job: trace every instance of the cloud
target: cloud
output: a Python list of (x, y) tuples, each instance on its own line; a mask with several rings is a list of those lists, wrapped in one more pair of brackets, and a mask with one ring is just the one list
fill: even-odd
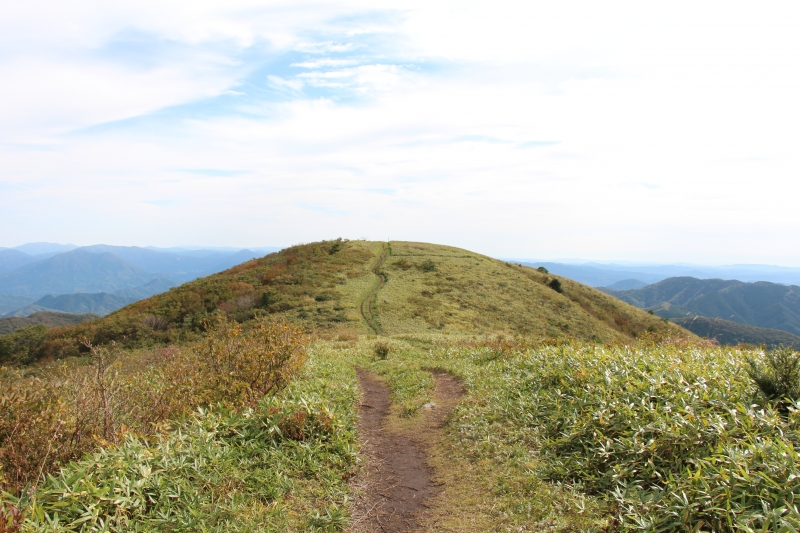
[(799, 9), (787, 4), (763, 7), (679, 2), (665, 6), (580, 2), (556, 3), (388, 2), (378, 11), (368, 2), (144, 1), (124, 5), (81, 0), (67, 4), (36, 0), (12, 5), (0, 22), (0, 153), (0, 223), (17, 229), (8, 243), (43, 240), (173, 245), (191, 242), (225, 245), (261, 243), (280, 245), (334, 236), (378, 236), (441, 242), (505, 256), (577, 256), (613, 259), (767, 262), (771, 256), (800, 264), (799, 253), (776, 250), (774, 242), (792, 242), (800, 229), (794, 207), (800, 159), (795, 146), (800, 132), (800, 75), (788, 67), (800, 61), (800, 38), (792, 24)]

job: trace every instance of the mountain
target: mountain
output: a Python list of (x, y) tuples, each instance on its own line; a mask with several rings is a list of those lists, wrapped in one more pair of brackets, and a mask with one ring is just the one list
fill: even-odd
[(39, 260), (35, 257), (15, 249), (4, 249), (0, 251), (0, 274), (10, 271), (30, 263)]
[(0, 294), (0, 317), (32, 303), (37, 299), (35, 296), (23, 295), (16, 295)]
[(35, 243), (28, 243), (12, 248), (14, 249), (27, 254), (31, 255), (50, 254), (54, 254), (66, 252), (76, 249), (78, 246), (71, 244), (62, 244), (42, 242)]
[(42, 311), (49, 311), (76, 314), (82, 314), (91, 313), (102, 316), (121, 308), (135, 300), (106, 293), (78, 293), (74, 294), (64, 294), (56, 296), (48, 295), (27, 306), (22, 308), (6, 316), (21, 317), (26, 317)]
[(772, 347), (781, 345), (800, 350), (800, 337), (781, 330), (757, 327), (720, 319), (714, 319), (706, 317), (697, 316), (692, 318), (682, 318), (671, 321), (685, 328), (701, 337), (714, 339), (721, 344), (730, 345), (746, 344), (765, 345)]
[(263, 253), (252, 251), (248, 249), (245, 249), (224, 258), (213, 266), (210, 273), (214, 273), (223, 271), (255, 258), (263, 257)]
[(0, 335), (10, 334), (17, 329), (37, 325), (43, 325), (47, 327), (61, 327), (74, 325), (98, 318), (96, 315), (90, 314), (77, 315), (68, 313), (46, 312), (39, 312), (26, 317), (14, 317), (0, 318)]
[(570, 280), (453, 247), (411, 242), (328, 241), (291, 247), (207, 277), (189, 282), (166, 292), (134, 303), (93, 322), (60, 331), (42, 345), (43, 353), (69, 355), (79, 348), (79, 339), (87, 338), (96, 344), (113, 340), (129, 345), (196, 337), (218, 313), (241, 322), (264, 312), (295, 323), (319, 336), (377, 332), (383, 335), (435, 332), (458, 335), (490, 334), (525, 335), (534, 338), (577, 339), (612, 343), (627, 342), (643, 334), (682, 336), (690, 334), (685, 330), (598, 291)]
[(697, 315), (722, 319), (753, 326), (783, 330), (796, 335), (800, 334), (800, 287), (783, 285), (767, 282), (746, 283), (741, 281), (716, 279), (702, 280), (690, 277), (674, 277), (637, 290), (615, 291), (606, 289), (603, 291), (640, 308), (652, 309), (655, 313), (668, 318), (680, 313)]
[(153, 280), (155, 276), (137, 267), (127, 263), (112, 253), (92, 253), (79, 248), (50, 258), (23, 266), (11, 272), (0, 275), (0, 294), (17, 294), (39, 296), (50, 294), (65, 294), (81, 292), (110, 292), (120, 289), (142, 286)]
[(515, 261), (533, 267), (543, 266), (553, 273), (596, 287), (606, 287), (614, 283), (628, 279), (637, 279), (650, 284), (672, 277), (692, 277), (702, 279), (731, 279), (745, 282), (766, 281), (783, 284), (800, 285), (800, 268), (765, 265), (730, 265), (714, 266), (678, 264), (652, 265), (588, 262), (582, 263), (534, 262), (527, 260)]
[(628, 279), (619, 281), (608, 286), (606, 288), (614, 290), (626, 290), (639, 289), (644, 287), (648, 285), (648, 283), (635, 279)]
[(50, 311), (78, 314), (91, 313), (95, 315), (103, 316), (136, 301), (149, 297), (155, 294), (169, 290), (175, 284), (167, 280), (156, 279), (143, 286), (119, 290), (112, 293), (84, 293), (64, 294), (55, 296), (47, 295), (32, 303), (7, 314), (4, 316), (11, 317), (27, 317), (39, 312)]
[(620, 270), (612, 268), (606, 268), (600, 265), (595, 266), (566, 264), (547, 262), (522, 262), (521, 264), (535, 268), (539, 267), (543, 267), (554, 274), (572, 279), (580, 283), (595, 287), (605, 287), (618, 282), (634, 278), (641, 280), (647, 283), (654, 283), (665, 278), (657, 274), (650, 274), (643, 272)]
[(104, 245), (95, 245), (80, 248), (93, 253), (111, 253), (133, 265), (151, 273), (176, 279), (183, 281), (187, 281), (224, 270), (251, 259), (265, 254), (248, 250), (241, 250), (234, 252), (224, 252), (204, 250), (198, 250), (196, 255), (161, 251), (148, 248)]
[[(147, 249), (163, 252), (172, 253), (179, 255), (189, 256), (204, 257), (218, 253), (227, 254), (231, 254), (239, 252), (243, 248), (225, 247), (209, 247), (187, 246), (181, 246), (165, 248), (161, 248), (147, 245)], [(281, 247), (251, 247), (247, 249), (257, 252), (261, 256), (281, 250)]]
[(121, 289), (113, 292), (114, 295), (122, 298), (127, 299), (131, 302), (150, 297), (156, 294), (168, 291), (168, 290), (177, 285), (170, 280), (160, 278), (156, 278), (150, 282), (140, 287)]
[(81, 248), (83, 250), (94, 253), (111, 253), (130, 264), (150, 273), (167, 276), (186, 281), (209, 274), (211, 269), (229, 254), (218, 253), (203, 257), (193, 257), (164, 252), (138, 247), (129, 247), (105, 245), (94, 245)]

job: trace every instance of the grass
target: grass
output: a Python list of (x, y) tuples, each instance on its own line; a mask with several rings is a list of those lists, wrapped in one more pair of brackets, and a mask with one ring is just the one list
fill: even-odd
[(434, 453), (433, 461), (446, 490), (433, 506), (428, 525), (430, 531), (573, 531), (577, 530), (650, 531), (792, 531), (800, 526), (796, 503), (800, 490), (797, 472), (800, 415), (795, 404), (786, 415), (760, 395), (746, 372), (746, 357), (764, 358), (762, 354), (696, 346), (651, 346), (606, 348), (582, 343), (498, 351), (495, 345), (447, 343), (444, 337), (433, 350), (397, 349), (384, 361), (372, 363), (371, 369), (388, 377), (387, 381), (404, 404), (420, 405), (432, 392), (412, 377), (425, 369), (445, 370), (462, 378), (469, 393), (451, 417), (446, 437)]
[(407, 334), (393, 337), (342, 335), (337, 339), (316, 339), (310, 346), (308, 364), (286, 390), (246, 411), (212, 409), (194, 414), (175, 430), (154, 440), (133, 438), (68, 466), (41, 485), (33, 495), (25, 531), (61, 531), (51, 524), (57, 510), (61, 525), (88, 517), (87, 523), (101, 530), (99, 517), (127, 531), (173, 531), (167, 523), (192, 531), (343, 531), (348, 524), (352, 491), (346, 481), (357, 469), (355, 367), (381, 375), (392, 390), (391, 425), (412, 432), (421, 406), (435, 398), (432, 371), (445, 371), (462, 379), (467, 393), (450, 417), (441, 437), (432, 444), (430, 460), (445, 490), (431, 502), (425, 531), (791, 531), (800, 527), (795, 500), (800, 494), (796, 451), (800, 445), (800, 412), (795, 404), (782, 409), (762, 394), (747, 374), (748, 359), (758, 364), (768, 359), (765, 353), (689, 344), (675, 345), (651, 343), (611, 347), (572, 341), (538, 343), (498, 338), (431, 334)]
[(150, 440), (129, 436), (120, 446), (103, 449), (67, 466), (40, 485), (31, 497), (15, 498), (7, 494), (3, 499), (27, 511), (22, 532), (91, 531), (340, 531), (347, 521), (347, 479), (356, 466), (356, 445), (354, 428), (356, 388), (351, 369), (321, 356), (312, 356), (302, 375), (286, 390), (244, 411), (219, 408), (198, 411), (171, 433)]
[[(376, 282), (372, 270), (384, 244), (359, 241), (332, 241), (294, 247), (155, 297), (86, 326), (15, 338), (15, 357), (21, 360), (69, 348), (84, 334), (96, 341), (121, 340), (122, 347), (140, 347), (106, 366), (93, 358), (65, 360), (58, 375), (45, 366), (5, 369), (4, 386), (47, 416), (16, 416), (40, 438), (34, 448), (49, 457), (48, 433), (35, 428), (61, 428), (61, 411), (50, 409), (38, 391), (70, 383), (87, 385), (93, 404), (103, 405), (106, 370), (133, 378), (125, 382), (148, 402), (179, 398), (177, 406), (158, 428), (148, 422), (104, 426), (100, 416), (86, 435), (92, 446), (66, 453), (32, 491), (17, 484), (1, 498), (0, 531), (344, 531), (348, 524), (353, 488), (346, 482), (357, 470), (355, 367), (382, 375), (392, 392), (391, 426), (413, 433), (421, 406), (436, 399), (431, 371), (445, 371), (463, 380), (466, 394), (430, 447), (430, 460), (444, 489), (430, 504), (424, 528), (429, 531), (789, 531), (800, 528), (795, 500), (800, 491), (796, 469), (800, 415), (797, 404), (761, 395), (746, 371), (761, 368), (770, 357), (757, 350), (734, 350), (693, 343), (675, 326), (566, 279), (454, 248), (396, 241), (382, 269), (389, 281), (373, 297), (381, 335), (371, 335), (357, 308)], [(256, 356), (264, 351), (248, 333), (263, 324), (265, 314), (305, 326), (312, 334), (275, 388), (247, 385), (253, 367), (272, 372)], [(204, 341), (196, 326), (213, 315), (246, 320), (244, 328), (232, 323)], [(7, 456), (18, 426), (0, 423), (0, 459)], [(185, 401), (169, 387), (198, 382)], [(140, 348), (172, 339), (183, 343), (173, 348)], [(81, 394), (74, 394), (58, 405), (81, 406)], [(139, 407), (131, 421), (153, 411)], [(3, 423), (13, 412), (3, 403)], [(243, 347), (228, 354), (223, 347)], [(561, 292), (550, 285), (558, 278)]]

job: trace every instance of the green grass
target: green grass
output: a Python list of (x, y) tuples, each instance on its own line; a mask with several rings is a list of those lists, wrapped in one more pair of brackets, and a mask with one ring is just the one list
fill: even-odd
[[(746, 372), (748, 358), (763, 359), (761, 352), (697, 346), (604, 346), (582, 343), (532, 346), (490, 338), (436, 334), (407, 335), (394, 337), (363, 336), (313, 342), (307, 367), (288, 389), (249, 412), (213, 410), (193, 416), (173, 432), (152, 441), (132, 439), (70, 465), (36, 489), (25, 531), (81, 531), (80, 526), (57, 528), (51, 524), (56, 512), (62, 525), (88, 517), (84, 531), (102, 531), (101, 516), (111, 531), (344, 531), (348, 522), (353, 493), (346, 480), (357, 470), (355, 367), (361, 367), (383, 376), (393, 393), (392, 425), (413, 432), (421, 405), (436, 399), (431, 371), (446, 371), (462, 379), (467, 391), (432, 448), (430, 459), (445, 490), (430, 505), (425, 531), (791, 531), (800, 528), (798, 458), (800, 414), (793, 405), (782, 414), (761, 396)], [(375, 354), (376, 341), (390, 346), (385, 359)]]
[(440, 346), (431, 350), (396, 350), (384, 361), (371, 365), (374, 370), (389, 376), (388, 382), (405, 403), (423, 403), (431, 392), (427, 387), (414, 387), (412, 376), (422, 369), (443, 369), (463, 378), (469, 394), (453, 414), (446, 437), (433, 459), (447, 485), (442, 499), (435, 504), (430, 522), (439, 530), (455, 531), (586, 530), (654, 531), (702, 530), (707, 531), (789, 531), (800, 527), (796, 503), (800, 490), (797, 468), (800, 414), (792, 408), (785, 417), (763, 400), (745, 370), (745, 353), (716, 348), (678, 347), (605, 348), (591, 345), (547, 346), (529, 350), (500, 352), (478, 346)]
[(254, 409), (239, 411), (218, 408), (198, 412), (164, 436), (147, 440), (131, 436), (119, 446), (106, 448), (68, 465), (40, 485), (30, 499), (5, 495), (5, 500), (27, 510), (22, 531), (39, 532), (74, 531), (201, 531), (205, 532), (294, 531), (341, 531), (348, 519), (347, 482), (356, 465), (355, 404), (357, 393), (352, 369), (322, 354), (312, 355), (303, 375), (277, 397), (265, 399)]

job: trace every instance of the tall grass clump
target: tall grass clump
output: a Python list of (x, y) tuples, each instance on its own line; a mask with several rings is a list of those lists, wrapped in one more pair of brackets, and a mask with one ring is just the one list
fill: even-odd
[(791, 404), (800, 399), (800, 354), (789, 348), (781, 347), (767, 352), (762, 363), (752, 356), (747, 359), (748, 366), (747, 370), (748, 374), (755, 383), (766, 400), (776, 405), (781, 410), (786, 412)]

